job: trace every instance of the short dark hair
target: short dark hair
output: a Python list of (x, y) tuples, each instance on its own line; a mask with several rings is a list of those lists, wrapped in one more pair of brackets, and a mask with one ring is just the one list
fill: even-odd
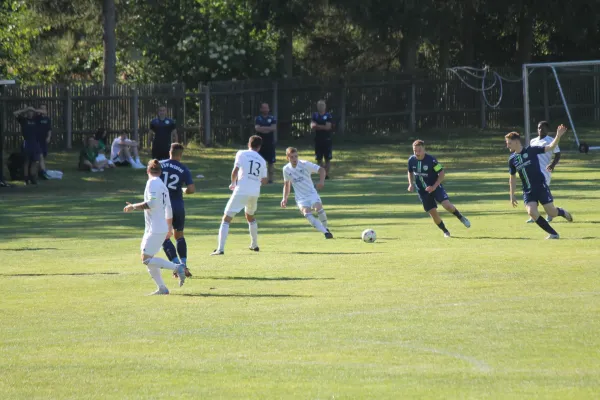
[(257, 135), (254, 135), (249, 138), (249, 144), (252, 149), (257, 149), (261, 147), (262, 145), (262, 139), (261, 137)]
[(172, 143), (170, 148), (170, 152), (175, 156), (181, 156), (184, 150), (184, 146), (180, 143)]
[(153, 159), (149, 161), (147, 165), (148, 169), (153, 176), (158, 176), (162, 173), (162, 168), (158, 159)]
[(541, 121), (537, 124), (540, 125), (542, 127), (544, 127), (549, 130), (550, 128), (550, 124), (546, 121)]
[(418, 139), (414, 141), (412, 145), (414, 147), (420, 146), (423, 147), (425, 146), (425, 142), (423, 140), (419, 139)]
[(519, 133), (514, 131), (512, 132), (511, 132), (506, 135), (505, 136), (506, 139), (513, 140), (520, 140), (520, 136), (521, 137)]

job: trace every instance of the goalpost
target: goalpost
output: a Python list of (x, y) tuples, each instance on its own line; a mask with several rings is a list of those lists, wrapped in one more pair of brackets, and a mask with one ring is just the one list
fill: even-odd
[[(586, 61), (535, 63), (523, 64), (522, 69), (523, 92), (524, 104), (524, 127), (527, 144), (530, 140), (531, 117), (530, 98), (530, 92), (532, 89), (530, 86), (530, 75), (537, 69), (549, 69), (553, 76), (560, 99), (568, 120), (570, 130), (572, 130), (577, 146), (581, 152), (586, 152), (589, 150), (600, 150), (600, 146), (589, 146), (583, 141), (581, 141), (577, 132), (573, 116), (562, 85), (557, 72), (557, 68), (575, 72), (573, 76), (581, 78), (577, 88), (573, 88), (574, 94), (579, 98), (580, 106), (583, 110), (592, 108), (594, 112), (594, 123), (600, 127), (600, 60)], [(544, 80), (544, 106), (547, 115), (549, 112), (547, 83)], [(584, 77), (592, 78), (592, 82), (585, 82)], [(592, 87), (593, 93), (590, 92), (590, 86)], [(587, 89), (588, 93), (584, 93)]]

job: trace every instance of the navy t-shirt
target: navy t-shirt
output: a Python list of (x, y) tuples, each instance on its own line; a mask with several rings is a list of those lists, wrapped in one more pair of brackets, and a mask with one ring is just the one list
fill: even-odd
[(39, 130), (38, 124), (39, 116), (35, 116), (32, 118), (28, 118), (23, 115), (17, 116), (17, 120), (21, 126), (22, 130), (22, 134), (25, 140), (25, 145), (32, 145), (38, 143), (38, 128)]
[[(318, 125), (325, 126), (328, 122), (333, 124), (333, 119), (330, 113), (327, 112), (322, 115), (315, 111), (312, 116), (312, 121)], [(315, 130), (315, 139), (331, 139), (331, 130), (327, 131), (325, 130)]]
[(38, 139), (40, 143), (45, 143), (48, 133), (52, 129), (51, 126), (51, 119), (47, 116), (42, 115), (38, 117)]
[[(255, 125), (263, 127), (269, 127), (273, 124), (277, 124), (276, 118), (272, 115), (262, 116), (264, 115), (258, 115), (255, 120)], [(263, 141), (268, 141), (271, 145), (274, 141), (274, 135), (273, 131), (268, 133), (258, 133), (263, 139)]]
[(167, 148), (170, 148), (171, 140), (171, 134), (174, 129), (176, 129), (176, 124), (174, 120), (167, 118), (161, 120), (158, 118), (156, 118), (151, 121), (150, 128), (155, 134), (153, 141), (153, 147), (156, 146)]
[(183, 205), (183, 193), (182, 188), (184, 183), (187, 186), (193, 184), (192, 176), (190, 170), (185, 165), (178, 161), (174, 160), (161, 160), (162, 174), (162, 178), (169, 191), (170, 199), (173, 207)]
[(514, 175), (518, 172), (519, 176), (521, 179), (524, 191), (528, 191), (534, 188), (544, 187), (545, 183), (545, 177), (541, 171), (538, 156), (538, 154), (543, 154), (545, 151), (545, 147), (537, 146), (528, 146), (530, 147), (525, 147), (518, 153), (512, 153), (509, 158), (508, 162), (510, 175)]
[[(424, 192), (426, 187), (434, 185), (438, 178), (439, 172), (443, 170), (443, 166), (436, 160), (436, 158), (426, 153), (422, 160), (418, 160), (416, 156), (412, 155), (408, 160), (408, 170), (415, 178), (415, 183), (418, 190)], [(442, 188), (442, 185), (438, 186)]]

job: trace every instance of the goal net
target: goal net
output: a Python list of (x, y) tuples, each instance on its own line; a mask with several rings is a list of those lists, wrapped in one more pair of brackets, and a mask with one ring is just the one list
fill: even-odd
[(561, 123), (565, 124), (569, 129), (571, 134), (565, 136), (562, 147), (568, 147), (570, 143), (582, 152), (586, 152), (590, 150), (600, 150), (600, 60), (595, 61), (584, 61), (523, 64), (522, 72), (524, 107), (524, 132), (528, 143), (531, 137), (537, 135), (537, 123), (543, 120), (548, 121), (553, 129)]

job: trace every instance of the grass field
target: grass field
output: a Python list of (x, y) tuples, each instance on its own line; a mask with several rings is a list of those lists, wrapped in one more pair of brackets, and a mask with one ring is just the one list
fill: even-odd
[[(140, 200), (146, 179), (144, 173), (125, 168), (92, 175), (65, 168), (65, 180), (0, 190), (0, 287), (0, 399), (293, 398), (320, 399), (347, 398), (381, 399), (424, 398), (598, 398), (600, 391), (600, 250), (600, 155), (566, 152), (552, 179), (556, 203), (572, 212), (576, 223), (553, 222), (562, 239), (548, 242), (539, 227), (525, 224), (525, 209), (511, 209), (508, 199), (507, 151), (498, 137), (462, 138), (457, 135), (427, 149), (447, 167), (446, 188), (452, 200), (474, 225), (468, 230), (447, 212), (442, 215), (454, 237), (446, 240), (422, 210), (415, 193), (406, 193), (406, 158), (411, 154), (410, 141), (391, 146), (337, 147), (334, 176), (321, 193), (335, 239), (328, 241), (313, 230), (294, 208), (280, 210), (281, 180), (263, 190), (258, 212), (260, 253), (249, 252), (247, 226), (241, 215), (233, 222), (224, 258), (207, 256), (215, 248), (220, 216), (229, 194), (227, 183), (235, 149), (198, 149), (186, 151), (185, 160), (194, 173), (207, 176), (195, 183), (200, 192), (187, 198), (187, 237), (192, 278), (180, 290), (169, 276), (170, 296), (144, 296), (155, 288), (138, 254), (143, 225), (143, 214), (123, 215), (124, 201)], [(358, 240), (362, 229), (375, 228), (379, 241), (370, 245)], [(51, 167), (75, 163), (75, 153), (55, 154)], [(311, 159), (309, 148), (303, 147), (304, 158)], [(280, 149), (278, 167), (284, 166)]]

